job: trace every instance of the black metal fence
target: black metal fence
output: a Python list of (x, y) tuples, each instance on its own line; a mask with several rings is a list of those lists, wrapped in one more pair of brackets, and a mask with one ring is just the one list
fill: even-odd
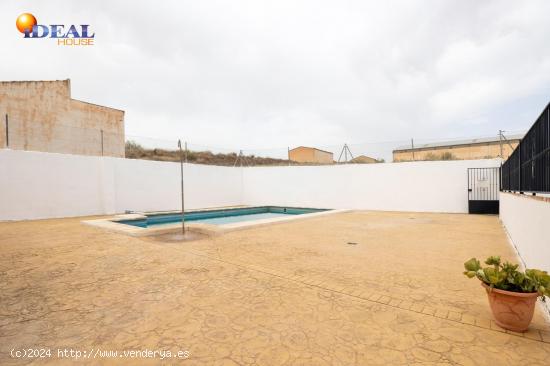
[(537, 192), (546, 193), (550, 192), (550, 104), (548, 104), (539, 117), (507, 160), (502, 166), (501, 171), (501, 190), (509, 191), (528, 192)]

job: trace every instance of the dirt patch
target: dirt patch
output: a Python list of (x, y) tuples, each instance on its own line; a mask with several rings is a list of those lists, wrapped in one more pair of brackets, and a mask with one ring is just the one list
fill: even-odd
[(173, 243), (184, 242), (188, 242), (202, 240), (208, 238), (209, 236), (205, 234), (191, 231), (186, 231), (185, 235), (180, 232), (166, 233), (165, 234), (150, 236), (143, 239), (158, 242)]

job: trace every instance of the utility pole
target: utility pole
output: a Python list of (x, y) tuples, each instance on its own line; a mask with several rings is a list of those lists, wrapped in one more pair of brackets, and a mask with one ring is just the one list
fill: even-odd
[(234, 163), (233, 167), (235, 167), (239, 161), (241, 168), (243, 165), (243, 161), (247, 166), (251, 166), (250, 165), (248, 161), (245, 157), (242, 150), (239, 150), (239, 153)]
[[(509, 146), (512, 151), (515, 149), (514, 147), (506, 137), (503, 133), (502, 137), (504, 142), (506, 142)], [(505, 132), (504, 130), (503, 132)]]
[(338, 162), (339, 164), (343, 153), (345, 158), (345, 163), (349, 162), (348, 161), (348, 156), (347, 158), (348, 152), (352, 161), (353, 159), (353, 155), (347, 144), (345, 143), (341, 152), (338, 159)]
[(290, 154), (290, 147), (287, 147), (287, 151), (288, 165), (289, 166), (291, 165)]
[[(240, 159), (242, 154), (242, 150), (239, 150), (239, 154), (238, 154), (234, 163), (233, 167), (237, 167), (236, 166)], [(241, 167), (242, 165), (242, 160), (241, 162)]]
[(503, 138), (503, 130), (499, 130), (499, 140), (500, 152), (500, 156), (503, 160), (504, 159), (503, 150), (502, 142)]
[(182, 230), (182, 235), (185, 235), (185, 229), (184, 208), (184, 190), (183, 169), (183, 154), (181, 140), (178, 140), (178, 147), (180, 151), (180, 166), (181, 186), (181, 202), (182, 210), (181, 214)]
[(346, 164), (348, 160), (347, 157), (347, 149), (344, 149), (345, 160)]

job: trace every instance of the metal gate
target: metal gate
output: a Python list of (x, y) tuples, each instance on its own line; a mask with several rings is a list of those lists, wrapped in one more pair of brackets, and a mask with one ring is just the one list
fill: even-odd
[(468, 210), (470, 214), (499, 214), (499, 194), (500, 168), (468, 168)]

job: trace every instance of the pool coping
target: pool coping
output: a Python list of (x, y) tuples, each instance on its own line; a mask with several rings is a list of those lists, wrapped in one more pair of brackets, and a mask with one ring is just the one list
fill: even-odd
[[(181, 223), (168, 224), (158, 227), (143, 228), (126, 224), (117, 223), (117, 221), (145, 218), (145, 214), (150, 215), (156, 215), (180, 212), (178, 211), (158, 211), (157, 212), (118, 214), (108, 218), (80, 221), (84, 224), (104, 229), (110, 231), (124, 234), (136, 237), (151, 236), (177, 232), (181, 227)], [(264, 226), (301, 220), (333, 214), (354, 211), (351, 209), (327, 209), (327, 211), (318, 212), (296, 215), (289, 215), (289, 217), (280, 217), (218, 225), (199, 223), (185, 223), (186, 230), (209, 235), (220, 235), (229, 232)], [(266, 207), (265, 204), (260, 206), (243, 206), (216, 208), (185, 210), (189, 212), (219, 210), (224, 210), (242, 208), (255, 208)], [(279, 207), (292, 207), (290, 206), (276, 206)]]

